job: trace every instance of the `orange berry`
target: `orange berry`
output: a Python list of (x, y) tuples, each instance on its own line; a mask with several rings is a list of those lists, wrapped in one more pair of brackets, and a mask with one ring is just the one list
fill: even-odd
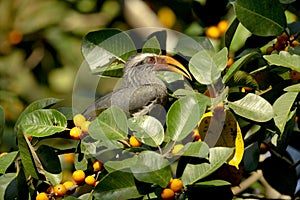
[(8, 36), (8, 40), (11, 44), (15, 45), (20, 43), (22, 41), (23, 37), (22, 31), (21, 33), (19, 30), (13, 30), (9, 32)]
[(73, 121), (75, 125), (76, 126), (81, 127), (82, 125), (86, 120), (86, 118), (81, 114), (77, 114), (73, 117)]
[(93, 166), (94, 171), (100, 171), (101, 170), (103, 165), (102, 162), (99, 161), (99, 160), (95, 160), (97, 161), (94, 161)]
[(129, 140), (130, 145), (133, 147), (139, 147), (143, 144), (134, 136), (131, 136)]
[(225, 33), (227, 31), (229, 24), (227, 20), (221, 20), (217, 25), (218, 28), (221, 33)]
[(205, 32), (206, 36), (211, 38), (216, 39), (220, 37), (221, 36), (221, 32), (218, 28), (217, 26), (211, 26), (207, 28)]
[(96, 180), (94, 176), (92, 175), (90, 175), (85, 178), (85, 182), (86, 184), (91, 186), (95, 186)]
[(44, 192), (39, 193), (36, 197), (36, 200), (48, 200), (49, 199), (46, 193)]
[(91, 122), (89, 121), (85, 121), (84, 123), (83, 121), (81, 128), (83, 133), (88, 133), (88, 128)]
[(171, 180), (171, 181), (169, 185), (170, 189), (171, 189), (175, 192), (180, 192), (182, 189), (182, 185), (183, 187), (182, 182), (180, 179), (175, 179)]
[(77, 127), (73, 127), (70, 131), (70, 134), (71, 138), (76, 139), (74, 140), (79, 140), (81, 136), (82, 132), (82, 130), (81, 129)]
[(73, 172), (72, 176), (73, 180), (77, 183), (79, 183), (83, 182), (85, 178), (85, 174), (84, 171), (80, 170), (77, 170)]
[(161, 198), (165, 200), (169, 200), (174, 199), (175, 195), (174, 191), (172, 189), (166, 188), (162, 191), (161, 196)]
[(72, 163), (70, 164), (74, 163), (75, 159), (75, 154), (73, 153), (67, 153), (63, 154), (64, 159), (66, 163)]
[(67, 191), (66, 187), (62, 184), (58, 184), (54, 186), (54, 192), (55, 196), (64, 196), (67, 192)]
[(25, 135), (26, 138), (30, 141), (32, 138), (33, 137), (29, 135)]
[(233, 58), (229, 57), (231, 58), (228, 58), (227, 65), (227, 67), (230, 67), (233, 63), (234, 62)]

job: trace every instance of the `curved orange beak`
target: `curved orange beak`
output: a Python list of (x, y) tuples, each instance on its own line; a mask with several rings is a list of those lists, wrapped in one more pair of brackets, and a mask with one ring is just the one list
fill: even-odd
[(175, 72), (182, 75), (187, 78), (191, 80), (192, 80), (192, 78), (190, 74), (186, 68), (178, 61), (171, 57), (163, 55), (160, 55), (156, 57), (156, 63), (153, 69), (153, 70), (157, 71), (166, 70)]

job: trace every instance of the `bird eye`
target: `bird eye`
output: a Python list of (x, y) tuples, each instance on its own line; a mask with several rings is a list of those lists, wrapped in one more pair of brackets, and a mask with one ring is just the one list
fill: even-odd
[(154, 57), (149, 57), (148, 59), (147, 57), (147, 62), (150, 63), (154, 63), (155, 61)]

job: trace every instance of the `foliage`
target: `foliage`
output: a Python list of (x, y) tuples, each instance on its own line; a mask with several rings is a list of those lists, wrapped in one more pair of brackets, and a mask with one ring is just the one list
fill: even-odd
[[(211, 188), (220, 189), (217, 195), (224, 197), (230, 192), (229, 199), (236, 195), (231, 192), (230, 187), (238, 185), (243, 177), (237, 174), (249, 173), (259, 168), (259, 159), (254, 156), (260, 153), (259, 144), (267, 143), (273, 158), (262, 163), (262, 170), (266, 171), (272, 168), (272, 162), (284, 163), (277, 172), (282, 182), (288, 182), (289, 189), (278, 187), (278, 180), (271, 177), (266, 177), (273, 186), (282, 193), (292, 196), (297, 182), (289, 177), (296, 177), (295, 163), (288, 158), (286, 150), (292, 138), (299, 138), (299, 130), (293, 130), (298, 112), (300, 70), (299, 33), (299, 21), (290, 22), (286, 16), (296, 16), (286, 9), (293, 6), (293, 1), (273, 1), (263, 0), (257, 1), (237, 0), (231, 2), (231, 8), (234, 12), (232, 22), (226, 33), (214, 39), (207, 37), (194, 37), (190, 42), (187, 37), (178, 38), (174, 53), (166, 50), (166, 36), (164, 31), (155, 32), (139, 47), (130, 35), (117, 29), (103, 29), (87, 33), (82, 41), (82, 54), (93, 75), (118, 78), (122, 76), (122, 69), (128, 57), (139, 52), (168, 53), (175, 57), (184, 57), (194, 80), (188, 81), (172, 73), (161, 73), (157, 75), (171, 88), (173, 82), (183, 82), (183, 87), (170, 93), (166, 113), (165, 124), (158, 119), (149, 115), (132, 117), (119, 108), (113, 106), (101, 112), (88, 126), (88, 131), (84, 131), (84, 125), (80, 126), (80, 141), (69, 136), (70, 129), (75, 126), (71, 118), (76, 111), (60, 106), (60, 99), (52, 98), (38, 99), (26, 107), (15, 123), (12, 136), (17, 142), (17, 146), (6, 154), (0, 154), (0, 199), (18, 198), (34, 199), (38, 193), (45, 192), (52, 198), (57, 199), (61, 198), (50, 188), (71, 179), (66, 173), (65, 168), (72, 170), (83, 170), (85, 174), (94, 176), (97, 182), (92, 185), (78, 182), (64, 194), (64, 199), (161, 199), (160, 195), (163, 189), (168, 188), (173, 177), (182, 180), (183, 188), (175, 193), (175, 199), (194, 199), (203, 188)], [(64, 41), (64, 34), (50, 29), (41, 34), (51, 42), (53, 37), (59, 37), (66, 45), (55, 44), (61, 52), (71, 48), (68, 40)], [(35, 9), (40, 11), (42, 6), (49, 8), (53, 3), (57, 10), (65, 8), (66, 4), (73, 1), (39, 3)], [(4, 129), (7, 109), (0, 106), (0, 135), (7, 134), (8, 129)], [(48, 26), (39, 22), (36, 27), (28, 26), (22, 28), (22, 33), (33, 33)], [(201, 28), (200, 23), (213, 23), (205, 21), (185, 27), (186, 33), (191, 33)], [(133, 146), (128, 139), (133, 135), (140, 141), (141, 146)], [(75, 61), (63, 53), (65, 62), (80, 62), (77, 56)], [(94, 161), (100, 161), (103, 166), (98, 170), (93, 169)], [(201, 10), (198, 1), (193, 1), (193, 11)], [(59, 23), (60, 16), (55, 16), (52, 20), (46, 23)], [(66, 161), (66, 156), (69, 152), (74, 156), (71, 162)], [(224, 169), (233, 172), (226, 176), (222, 173)], [(12, 55), (7, 62), (11, 62), (16, 58)], [(230, 59), (234, 60), (233, 64), (228, 64)], [(300, 149), (297, 145), (293, 144), (295, 149)], [(3, 1), (7, 5), (12, 1)], [(37, 12), (37, 17), (43, 13)]]

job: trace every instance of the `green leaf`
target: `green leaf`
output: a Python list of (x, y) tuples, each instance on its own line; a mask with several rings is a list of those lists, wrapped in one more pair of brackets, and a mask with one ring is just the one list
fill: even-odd
[(189, 142), (191, 143), (187, 143), (184, 147), (182, 156), (183, 155), (184, 156), (198, 157), (202, 158), (206, 158), (208, 156), (209, 150), (209, 146), (204, 142)]
[(87, 160), (85, 154), (81, 153), (76, 153), (75, 156), (75, 160), (74, 165), (76, 170), (83, 170), (83, 171), (87, 170), (88, 161)]
[(185, 56), (191, 57), (193, 56), (200, 51), (205, 51), (205, 50), (214, 52), (215, 51), (213, 46), (209, 39), (206, 37), (188, 37), (184, 35), (182, 35), (179, 39), (176, 47), (175, 48), (175, 52), (178, 53), (179, 53)]
[(296, 71), (300, 72), (300, 56), (295, 54), (291, 54), (288, 52), (284, 51), (280, 51), (279, 54), (264, 55), (263, 57), (272, 65), (274, 65), (286, 67)]
[(286, 27), (286, 18), (282, 6), (278, 0), (268, 1), (270, 0), (251, 0), (253, 1), (245, 0), (236, 0), (234, 3), (234, 7), (237, 17), (242, 24), (251, 32), (256, 35), (261, 36), (268, 36), (281, 35)]
[(21, 126), (22, 131), (28, 135), (36, 137), (43, 137), (52, 135), (56, 133), (64, 131), (67, 126), (67, 121), (64, 115), (57, 111), (58, 110), (50, 109), (45, 110), (39, 109), (41, 110), (36, 110), (29, 113), (23, 117), (20, 123), (20, 128)]
[(286, 124), (289, 119), (289, 115), (292, 107), (296, 98), (297, 98), (298, 92), (287, 92), (279, 97), (274, 103), (273, 106), (275, 116), (274, 117), (275, 125), (277, 126), (281, 133), (283, 133)]
[(163, 141), (164, 139), (164, 129), (161, 123), (155, 118), (151, 116), (145, 115), (144, 116), (134, 117), (129, 119), (128, 121), (128, 125), (131, 130), (134, 131), (133, 134), (135, 136), (143, 143), (150, 146), (155, 147), (159, 146)]
[(0, 157), (0, 174), (4, 174), (8, 168), (15, 160), (19, 152), (17, 151), (12, 151), (14, 152), (10, 152)]
[(136, 48), (131, 38), (126, 33), (116, 29), (105, 29), (101, 30), (88, 33), (83, 39), (82, 46), (82, 52), (84, 57), (88, 63), (92, 71), (98, 67), (105, 67), (109, 65), (116, 60), (116, 59), (120, 61), (125, 62), (129, 56), (136, 53)]
[(225, 34), (225, 45), (229, 50), (232, 41), (237, 29), (240, 22), (239, 21), (236, 17), (230, 25)]
[(209, 159), (209, 163), (204, 163), (193, 165), (195, 164), (187, 164), (186, 168), (185, 168), (183, 173), (182, 178), (183, 185), (188, 185), (192, 184), (201, 179), (204, 178), (212, 173), (224, 164), (231, 156), (234, 151), (234, 148), (220, 147), (213, 147), (215, 148), (210, 148)]
[(44, 145), (43, 145), (39, 147), (36, 152), (43, 166), (44, 170), (46, 170), (46, 171), (54, 174), (58, 174), (62, 172), (61, 168), (60, 161), (57, 155), (57, 154), (52, 147)]
[(133, 175), (130, 173), (125, 172), (121, 171), (115, 171), (113, 172), (108, 174), (100, 180), (96, 187), (94, 192), (94, 196), (96, 199), (107, 200), (114, 200), (121, 199), (123, 200), (128, 199), (137, 198), (141, 196), (138, 191), (136, 187)]
[(265, 122), (270, 120), (274, 117), (274, 113), (272, 105), (270, 103), (260, 96), (250, 93), (241, 99), (237, 101), (232, 102), (228, 102), (228, 106), (237, 114), (248, 119), (259, 122)]
[(131, 166), (135, 166), (134, 165), (136, 162), (137, 157), (135, 157), (137, 156), (133, 157), (119, 161), (108, 161), (104, 163), (104, 166), (105, 168), (109, 173), (115, 171), (119, 170), (120, 171), (128, 171)]
[(35, 143), (35, 148), (39, 148), (40, 146), (45, 145), (49, 146), (55, 149), (62, 150), (75, 149), (77, 146), (79, 142), (78, 140), (62, 138), (43, 138), (41, 141), (40, 139), (36, 145)]
[(223, 180), (212, 180), (210, 181), (198, 182), (193, 185), (197, 185), (206, 186), (204, 185), (211, 186), (218, 186), (231, 185), (231, 183)]
[[(216, 61), (215, 53), (210, 51), (200, 51), (194, 55), (191, 59), (189, 63), (189, 69), (192, 74), (197, 81), (202, 84), (206, 85), (210, 85), (214, 83), (218, 80), (221, 75), (221, 71), (218, 67)], [(226, 60), (227, 62), (227, 57)]]
[(257, 52), (252, 52), (242, 57), (233, 63), (230, 67), (226, 73), (223, 77), (222, 79), (224, 84), (226, 84), (243, 65), (253, 56), (257, 54)]
[(205, 111), (207, 104), (208, 106), (207, 98), (203, 97), (202, 95), (194, 94), (193, 95), (189, 95), (178, 100), (174, 103), (172, 105), (168, 111), (166, 119), (167, 131), (167, 135), (174, 141), (180, 141), (186, 137), (195, 127), (203, 114)]
[(232, 87), (247, 87), (255, 89), (258, 89), (259, 87), (259, 86), (255, 78), (251, 75), (244, 71), (237, 71), (233, 76), (231, 80), (227, 83), (227, 86)]
[(15, 173), (9, 173), (5, 174), (1, 176), (0, 177), (0, 199), (5, 199), (5, 195), (7, 188), (12, 181), (17, 177), (17, 174)]
[(25, 171), (33, 177), (33, 178), (38, 179), (40, 179), (39, 178), (36, 166), (35, 167), (35, 162), (33, 157), (31, 154), (30, 148), (29, 147), (23, 134), (21, 133), (17, 133), (18, 146), (20, 153), (21, 160), (24, 167)]
[(292, 85), (285, 88), (284, 87), (284, 91), (291, 92), (300, 92), (300, 83), (298, 84)]
[(15, 129), (17, 129), (20, 123), (24, 116), (25, 116), (33, 111), (48, 107), (49, 107), (61, 101), (61, 99), (51, 98), (45, 98), (43, 99), (37, 100), (32, 103), (26, 107), (24, 111), (22, 112), (17, 121), (15, 124)]
[(228, 49), (225, 47), (222, 49), (213, 56), (213, 59), (215, 63), (219, 69), (221, 71), (222, 71), (226, 68), (228, 60)]
[(145, 53), (153, 53), (159, 55), (161, 51), (160, 44), (157, 38), (155, 37), (151, 37), (153, 38), (148, 39), (144, 45), (142, 49), (142, 52)]
[(162, 155), (152, 151), (144, 151), (142, 152), (136, 156), (136, 163), (130, 168), (135, 178), (140, 181), (148, 183), (153, 183), (158, 185), (164, 188), (165, 187), (167, 186), (170, 180), (171, 176), (171, 171), (170, 164)]
[(126, 138), (127, 136), (128, 131), (127, 118), (124, 112), (124, 111), (117, 107), (114, 107), (114, 106), (107, 109), (100, 114), (89, 126), (89, 135), (95, 139), (98, 140), (121, 140)]

